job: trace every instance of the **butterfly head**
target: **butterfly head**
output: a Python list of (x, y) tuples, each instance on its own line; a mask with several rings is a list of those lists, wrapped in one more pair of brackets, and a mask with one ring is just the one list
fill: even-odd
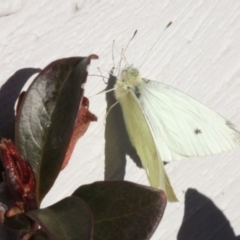
[(133, 67), (131, 64), (130, 66), (128, 66), (124, 68), (123, 69), (121, 72), (120, 77), (122, 81), (131, 82), (135, 82), (140, 76), (138, 69)]
[(134, 92), (137, 97), (139, 90), (140, 92), (141, 86), (143, 81), (139, 72), (138, 69), (134, 68), (131, 64), (130, 66), (125, 67), (121, 72), (117, 80), (117, 82), (115, 86), (115, 94), (117, 99), (121, 98), (122, 96), (126, 94), (130, 91)]

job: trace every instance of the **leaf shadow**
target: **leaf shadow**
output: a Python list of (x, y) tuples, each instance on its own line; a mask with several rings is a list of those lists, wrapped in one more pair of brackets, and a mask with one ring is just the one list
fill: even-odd
[(194, 189), (188, 189), (185, 195), (185, 209), (184, 214), (183, 221), (177, 236), (177, 240), (193, 240), (191, 239), (198, 240), (240, 240), (240, 236), (235, 236), (234, 232), (228, 220), (221, 210), (217, 208), (217, 206), (209, 199), (205, 196)]
[[(142, 168), (142, 165), (140, 159), (131, 143), (126, 129), (120, 104), (119, 103), (113, 106), (116, 102), (114, 94), (114, 90), (106, 93), (107, 109), (106, 108), (107, 117), (106, 115), (105, 138), (105, 167), (104, 180), (123, 180), (125, 175), (126, 159), (126, 155), (130, 156), (130, 157), (135, 163), (138, 167)], [(116, 82), (116, 76), (110, 75), (107, 85), (106, 90), (113, 89)]]
[[(14, 129), (15, 119), (14, 106), (17, 99), (20, 93), (22, 88), (27, 81), (32, 75), (41, 71), (41, 69), (33, 68), (24, 68), (17, 71), (1, 86), (0, 93), (0, 141), (3, 137), (9, 139), (14, 140)], [(3, 170), (1, 163), (0, 164), (0, 172), (4, 171)], [(0, 175), (0, 183), (3, 179), (1, 173)]]

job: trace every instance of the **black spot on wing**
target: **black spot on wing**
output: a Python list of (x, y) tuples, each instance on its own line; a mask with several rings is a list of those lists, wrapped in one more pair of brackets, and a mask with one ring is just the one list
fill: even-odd
[(199, 134), (201, 134), (203, 132), (199, 129), (195, 129), (194, 132), (196, 135)]

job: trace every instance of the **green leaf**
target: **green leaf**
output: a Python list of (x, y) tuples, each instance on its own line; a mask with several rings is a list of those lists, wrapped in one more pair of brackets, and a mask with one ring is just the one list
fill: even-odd
[(161, 190), (156, 189), (124, 181), (115, 181), (111, 182), (98, 182), (88, 185), (81, 186), (72, 194), (81, 198), (88, 203), (93, 213), (94, 221), (94, 233), (93, 240), (99, 240), (143, 240), (150, 239), (161, 219), (163, 215), (167, 201), (165, 193)]
[(93, 231), (93, 222), (92, 215), (91, 211), (88, 206), (84, 201), (77, 197), (71, 196), (73, 197), (68, 197), (51, 206), (44, 209), (40, 209), (27, 212), (27, 215), (40, 225), (43, 231), (47, 233), (50, 239), (57, 240), (91, 240)]
[(51, 239), (45, 232), (40, 229), (38, 230), (37, 231), (30, 239), (31, 240), (51, 240)]
[(38, 206), (48, 191), (49, 191), (58, 175), (68, 147), (73, 130), (75, 121), (83, 95), (83, 86), (86, 81), (87, 75), (87, 68), (91, 60), (98, 57), (96, 55), (92, 55), (86, 58), (80, 57), (76, 57), (61, 59), (53, 62), (40, 72), (31, 85), (25, 95), (21, 103), (17, 117), (16, 124), (16, 145), (23, 156), (32, 166), (36, 180), (36, 195)]

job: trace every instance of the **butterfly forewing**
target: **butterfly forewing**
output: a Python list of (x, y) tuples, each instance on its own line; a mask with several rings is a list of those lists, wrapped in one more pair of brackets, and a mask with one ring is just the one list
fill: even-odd
[(240, 145), (240, 132), (235, 129), (234, 125), (207, 107), (196, 100), (181, 92), (164, 84), (149, 80), (143, 79), (141, 95), (139, 99), (139, 103), (153, 131), (154, 138), (162, 160), (167, 161), (178, 160), (185, 157), (196, 156), (203, 156), (217, 154), (231, 149)]

